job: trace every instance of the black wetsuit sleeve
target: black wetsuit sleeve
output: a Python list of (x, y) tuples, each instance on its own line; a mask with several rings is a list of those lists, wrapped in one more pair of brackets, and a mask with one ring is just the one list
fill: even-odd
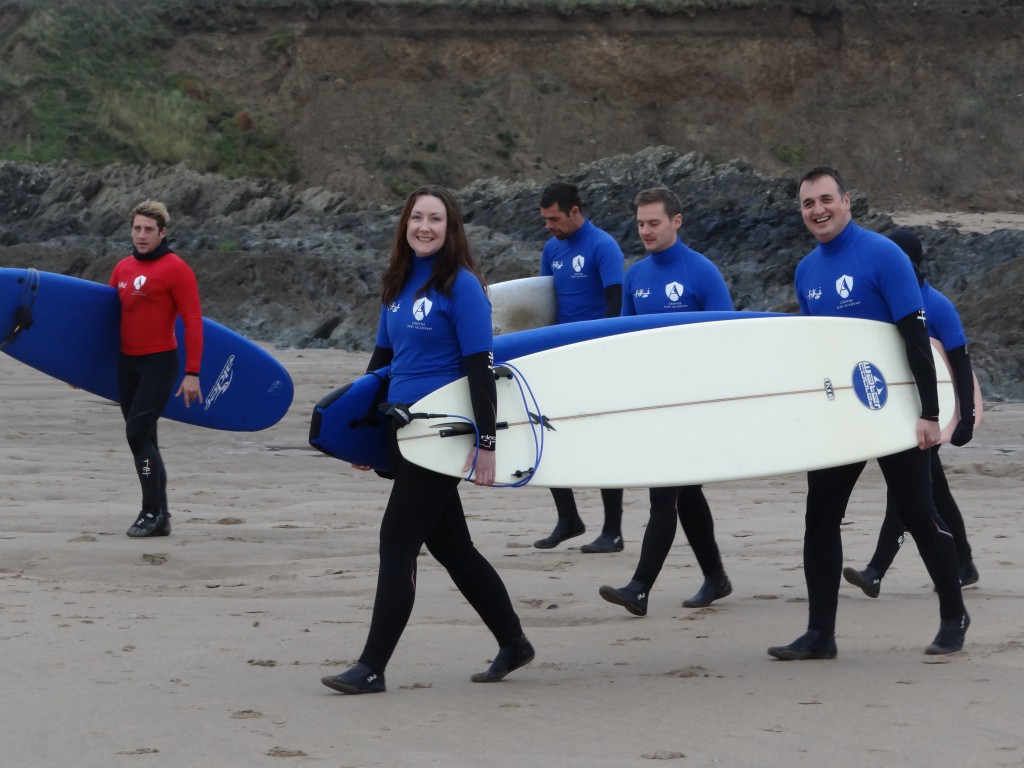
[(390, 363), (393, 358), (393, 350), (385, 348), (376, 345), (367, 366), (366, 374), (391, 364)]
[(617, 317), (621, 315), (622, 301), (622, 284), (618, 284), (609, 286), (604, 289), (604, 295), (606, 302), (606, 313), (605, 317)]
[(960, 411), (960, 418), (950, 439), (951, 443), (956, 446), (962, 446), (973, 440), (973, 431), (976, 419), (976, 405), (974, 397), (974, 376), (966, 344), (947, 352), (959, 401)]
[(469, 386), (473, 414), (480, 436), (478, 444), (481, 450), (495, 451), (496, 443), (496, 388), (492, 364), (492, 356), (490, 352), (479, 352), (463, 358)]
[(961, 420), (973, 425), (975, 421), (974, 380), (973, 371), (966, 345), (947, 351), (947, 355), (952, 370), (952, 374), (959, 402)]
[(926, 328), (924, 311), (920, 310), (909, 314), (897, 321), (896, 325), (904, 340), (909, 366), (914, 377), (922, 406), (920, 418), (931, 421), (939, 421), (939, 411), (936, 374), (929, 337)]

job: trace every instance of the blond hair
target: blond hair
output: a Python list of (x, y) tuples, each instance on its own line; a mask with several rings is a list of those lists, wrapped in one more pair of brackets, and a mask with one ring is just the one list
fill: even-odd
[(160, 230), (164, 229), (168, 227), (170, 218), (166, 205), (161, 202), (154, 200), (145, 200), (135, 206), (132, 210), (130, 220), (133, 224), (136, 216), (141, 215), (152, 219), (156, 221)]

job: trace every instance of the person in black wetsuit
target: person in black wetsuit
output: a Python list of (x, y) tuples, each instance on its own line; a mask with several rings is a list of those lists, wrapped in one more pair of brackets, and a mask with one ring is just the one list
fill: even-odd
[(120, 304), (120, 351), (118, 370), (119, 401), (126, 426), (126, 435), (142, 490), (142, 507), (135, 521), (126, 532), (129, 537), (137, 538), (170, 535), (171, 526), (166, 490), (167, 478), (157, 439), (157, 423), (179, 379), (179, 369), (174, 321), (181, 315), (185, 331), (186, 364), (176, 394), (183, 397), (186, 407), (202, 400), (199, 378), (203, 344), (202, 318), (196, 278), (189, 266), (171, 250), (166, 241), (167, 229), (170, 219), (166, 206), (158, 201), (146, 200), (131, 210), (132, 253), (114, 266), (109, 284), (116, 288)]
[[(883, 236), (864, 229), (852, 221), (850, 195), (840, 174), (832, 168), (818, 167), (805, 174), (797, 187), (803, 223), (820, 244), (798, 263), (794, 283), (802, 315), (862, 318), (893, 323), (905, 341), (908, 363), (916, 382), (922, 409), (916, 428), (917, 446), (877, 460), (904, 523), (914, 539), (939, 595), (940, 629), (924, 653), (932, 655), (953, 653), (962, 649), (970, 619), (962, 599), (954, 546), (949, 534), (936, 525), (930, 473), (930, 448), (938, 443), (940, 436), (936, 379), (921, 293), (910, 262), (897, 245)], [(769, 647), (768, 654), (779, 660), (834, 659), (837, 654), (835, 624), (843, 559), (841, 525), (851, 493), (867, 462), (808, 472), (803, 559), (808, 595), (808, 630), (788, 645)], [(869, 399), (865, 407), (877, 407), (880, 403)], [(871, 387), (883, 382), (872, 376)]]
[[(949, 441), (956, 446), (964, 446), (972, 439), (975, 421), (975, 399), (974, 376), (968, 351), (967, 340), (960, 317), (951, 301), (926, 281), (921, 269), (923, 246), (912, 230), (901, 227), (888, 236), (909, 256), (921, 288), (929, 335), (941, 343), (949, 361), (960, 407), (960, 418)], [(940, 523), (950, 531), (956, 547), (961, 587), (975, 584), (979, 579), (961, 512), (949, 488), (939, 456), (939, 445), (930, 448), (930, 462), (933, 494)], [(848, 567), (843, 570), (844, 578), (872, 598), (879, 597), (881, 581), (905, 540), (905, 530), (896, 505), (889, 493), (884, 517), (875, 551), (868, 564), (862, 571)]]
[[(598, 228), (583, 215), (580, 193), (575, 185), (564, 182), (553, 182), (543, 189), (539, 203), (541, 216), (549, 233), (554, 236), (544, 245), (541, 258), (541, 275), (553, 277), (557, 305), (556, 322), (564, 323), (618, 316), (621, 304), (624, 258), (621, 248), (611, 235)], [(593, 542), (580, 546), (583, 553), (609, 553), (622, 551), (624, 547), (621, 528), (623, 497), (623, 489), (600, 489), (605, 520), (600, 534)], [(566, 540), (583, 534), (587, 529), (578, 511), (573, 490), (552, 488), (551, 492), (556, 507), (557, 521), (552, 533), (534, 543), (535, 548), (551, 549)]]
[[(682, 205), (677, 195), (667, 188), (657, 187), (641, 191), (634, 200), (638, 232), (649, 255), (630, 267), (624, 282), (622, 316), (675, 312), (732, 311), (733, 305), (728, 288), (719, 270), (709, 259), (685, 245), (677, 236), (682, 223)], [(685, 607), (704, 607), (732, 593), (732, 585), (726, 574), (714, 533), (713, 517), (701, 486), (650, 488), (650, 517), (643, 539), (640, 558), (631, 581), (621, 589), (603, 585), (598, 592), (605, 600), (621, 606), (634, 615), (646, 616), (650, 592), (669, 554), (675, 535), (677, 517), (700, 566), (704, 579), (698, 592), (681, 603)]]
[(356, 663), (340, 674), (321, 678), (323, 684), (346, 695), (385, 692), (385, 669), (408, 622), (415, 599), (418, 557), (423, 544), (445, 569), (494, 636), (500, 648), (488, 670), (472, 675), (473, 682), (496, 682), (534, 659), (534, 648), (526, 637), (501, 578), (472, 542), (458, 491), (459, 479), (425, 469), (406, 460), (397, 448), (396, 432), (411, 420), (407, 406), (448, 383), (467, 376), (478, 439), (467, 457), (466, 471), (477, 485), (493, 485), (495, 477), (496, 386), (493, 373), (491, 309), (482, 275), (469, 247), (458, 202), (448, 189), (427, 185), (408, 197), (399, 221), (389, 263), (383, 275), (382, 302), (377, 339), (367, 372), (391, 364), (387, 395), (391, 420), (390, 446), (393, 486), (381, 523), (378, 580), (368, 638)]

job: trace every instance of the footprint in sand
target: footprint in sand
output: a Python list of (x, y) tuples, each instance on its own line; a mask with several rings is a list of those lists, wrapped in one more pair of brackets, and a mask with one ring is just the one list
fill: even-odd
[(281, 747), (277, 747), (275, 746), (267, 752), (267, 756), (278, 757), (307, 757), (306, 753), (300, 750), (292, 750)]

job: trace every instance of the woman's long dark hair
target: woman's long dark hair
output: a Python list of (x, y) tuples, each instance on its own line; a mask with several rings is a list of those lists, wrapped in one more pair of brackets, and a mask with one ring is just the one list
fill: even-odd
[(381, 298), (384, 304), (388, 304), (396, 298), (411, 273), (415, 257), (407, 239), (407, 229), (413, 206), (418, 198), (425, 196), (437, 197), (445, 207), (447, 221), (445, 241), (435, 262), (431, 276), (417, 291), (418, 296), (431, 288), (449, 297), (456, 276), (460, 268), (465, 268), (474, 274), (485, 288), (486, 283), (470, 248), (465, 232), (462, 215), (457, 201), (451, 191), (436, 185), (426, 185), (414, 191), (406, 201), (398, 223), (388, 265), (383, 273)]

